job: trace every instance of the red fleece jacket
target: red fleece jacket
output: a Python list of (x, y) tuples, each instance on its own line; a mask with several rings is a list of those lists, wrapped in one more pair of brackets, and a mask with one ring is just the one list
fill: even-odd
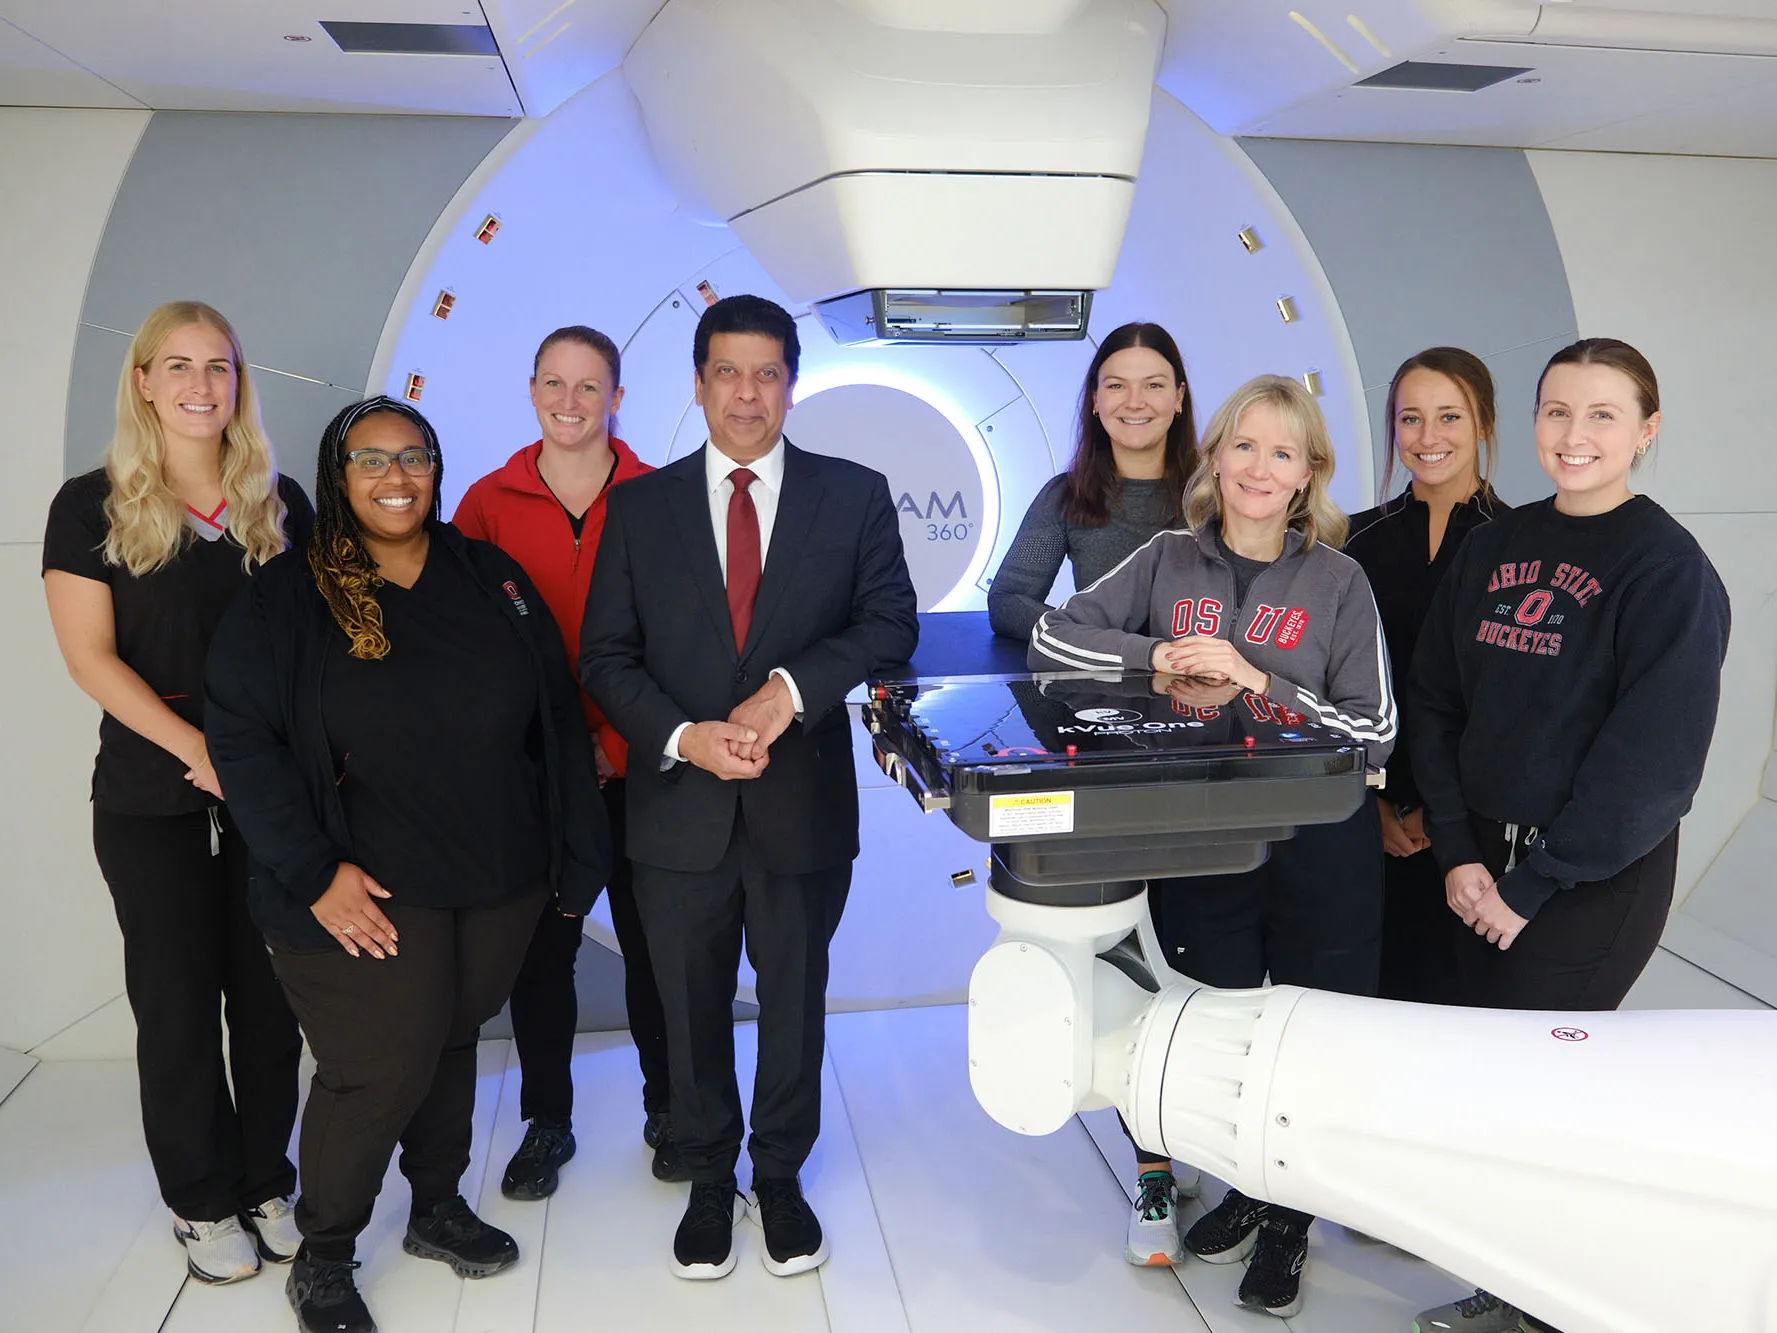
[[(560, 628), (569, 661), (577, 676), (580, 633), (594, 561), (605, 520), (608, 486), (587, 512), (580, 539), (576, 540), (564, 508), (540, 475), (538, 462), (543, 444), (540, 440), (516, 452), (502, 467), (476, 481), (463, 497), (451, 521), (464, 535), (494, 543), (518, 561), (539, 590)], [(589, 722), (606, 756), (620, 776), (626, 770), (627, 746), (583, 690), (581, 698)], [(651, 471), (621, 439), (609, 440), (617, 459), (612, 486)]]

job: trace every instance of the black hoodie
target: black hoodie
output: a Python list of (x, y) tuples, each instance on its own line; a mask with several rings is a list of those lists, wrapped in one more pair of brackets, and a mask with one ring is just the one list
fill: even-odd
[(1548, 499), (1501, 515), (1468, 535), (1434, 598), (1416, 649), (1403, 711), (1433, 852), (1444, 869), (1482, 860), (1467, 814), (1540, 831), (1527, 855), (1497, 883), (1501, 898), (1528, 919), (1558, 890), (1611, 877), (1659, 845), (1691, 807), (1713, 734), (1730, 623), (1729, 598), (1715, 570), (1691, 534), (1652, 500), (1643, 495), (1596, 516), (1565, 516)]
[[(253, 863), (249, 897), (254, 920), (269, 937), (291, 948), (326, 947), (334, 942), (309, 909), (328, 887), (340, 861), (356, 862), (321, 707), (323, 671), (330, 645), (341, 635), (316, 585), (304, 550), (291, 550), (269, 562), (234, 602), (213, 638), (205, 675), (205, 737), (231, 814), (246, 839)], [(563, 912), (584, 916), (608, 879), (612, 858), (609, 829), (598, 787), (586, 723), (558, 630), (546, 604), (516, 561), (490, 543), (465, 538), (451, 526), (432, 522), (430, 559), (461, 560), (476, 584), (509, 620), (529, 651), (536, 677), (551, 882)]]

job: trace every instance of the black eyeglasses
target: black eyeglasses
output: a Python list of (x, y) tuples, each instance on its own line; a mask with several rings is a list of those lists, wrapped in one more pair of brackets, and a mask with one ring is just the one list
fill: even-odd
[(345, 456), (349, 467), (363, 477), (374, 478), (386, 475), (392, 465), (398, 465), (406, 475), (420, 477), (429, 476), (435, 471), (437, 459), (426, 448), (410, 448), (393, 455), (378, 449), (363, 449), (348, 451)]

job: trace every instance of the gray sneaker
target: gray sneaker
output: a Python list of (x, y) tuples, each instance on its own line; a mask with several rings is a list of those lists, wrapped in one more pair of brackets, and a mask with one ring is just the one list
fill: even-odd
[(1473, 1295), (1420, 1313), (1413, 1323), (1413, 1333), (1517, 1333), (1525, 1326), (1523, 1312), (1483, 1289), (1477, 1289)]

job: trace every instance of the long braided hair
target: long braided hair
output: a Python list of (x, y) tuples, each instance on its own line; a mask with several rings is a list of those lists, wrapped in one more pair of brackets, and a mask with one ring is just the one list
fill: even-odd
[(381, 660), (391, 652), (376, 594), (383, 581), (363, 542), (361, 529), (345, 490), (347, 438), (352, 428), (368, 417), (383, 412), (403, 417), (414, 425), (435, 461), (430, 521), (441, 522), (440, 500), (443, 476), (443, 462), (437, 434), (427, 419), (407, 402), (378, 395), (352, 404), (340, 411), (326, 427), (319, 446), (315, 489), (316, 521), (308, 548), (309, 567), (334, 619), (349, 638), (351, 656), (366, 660)]

